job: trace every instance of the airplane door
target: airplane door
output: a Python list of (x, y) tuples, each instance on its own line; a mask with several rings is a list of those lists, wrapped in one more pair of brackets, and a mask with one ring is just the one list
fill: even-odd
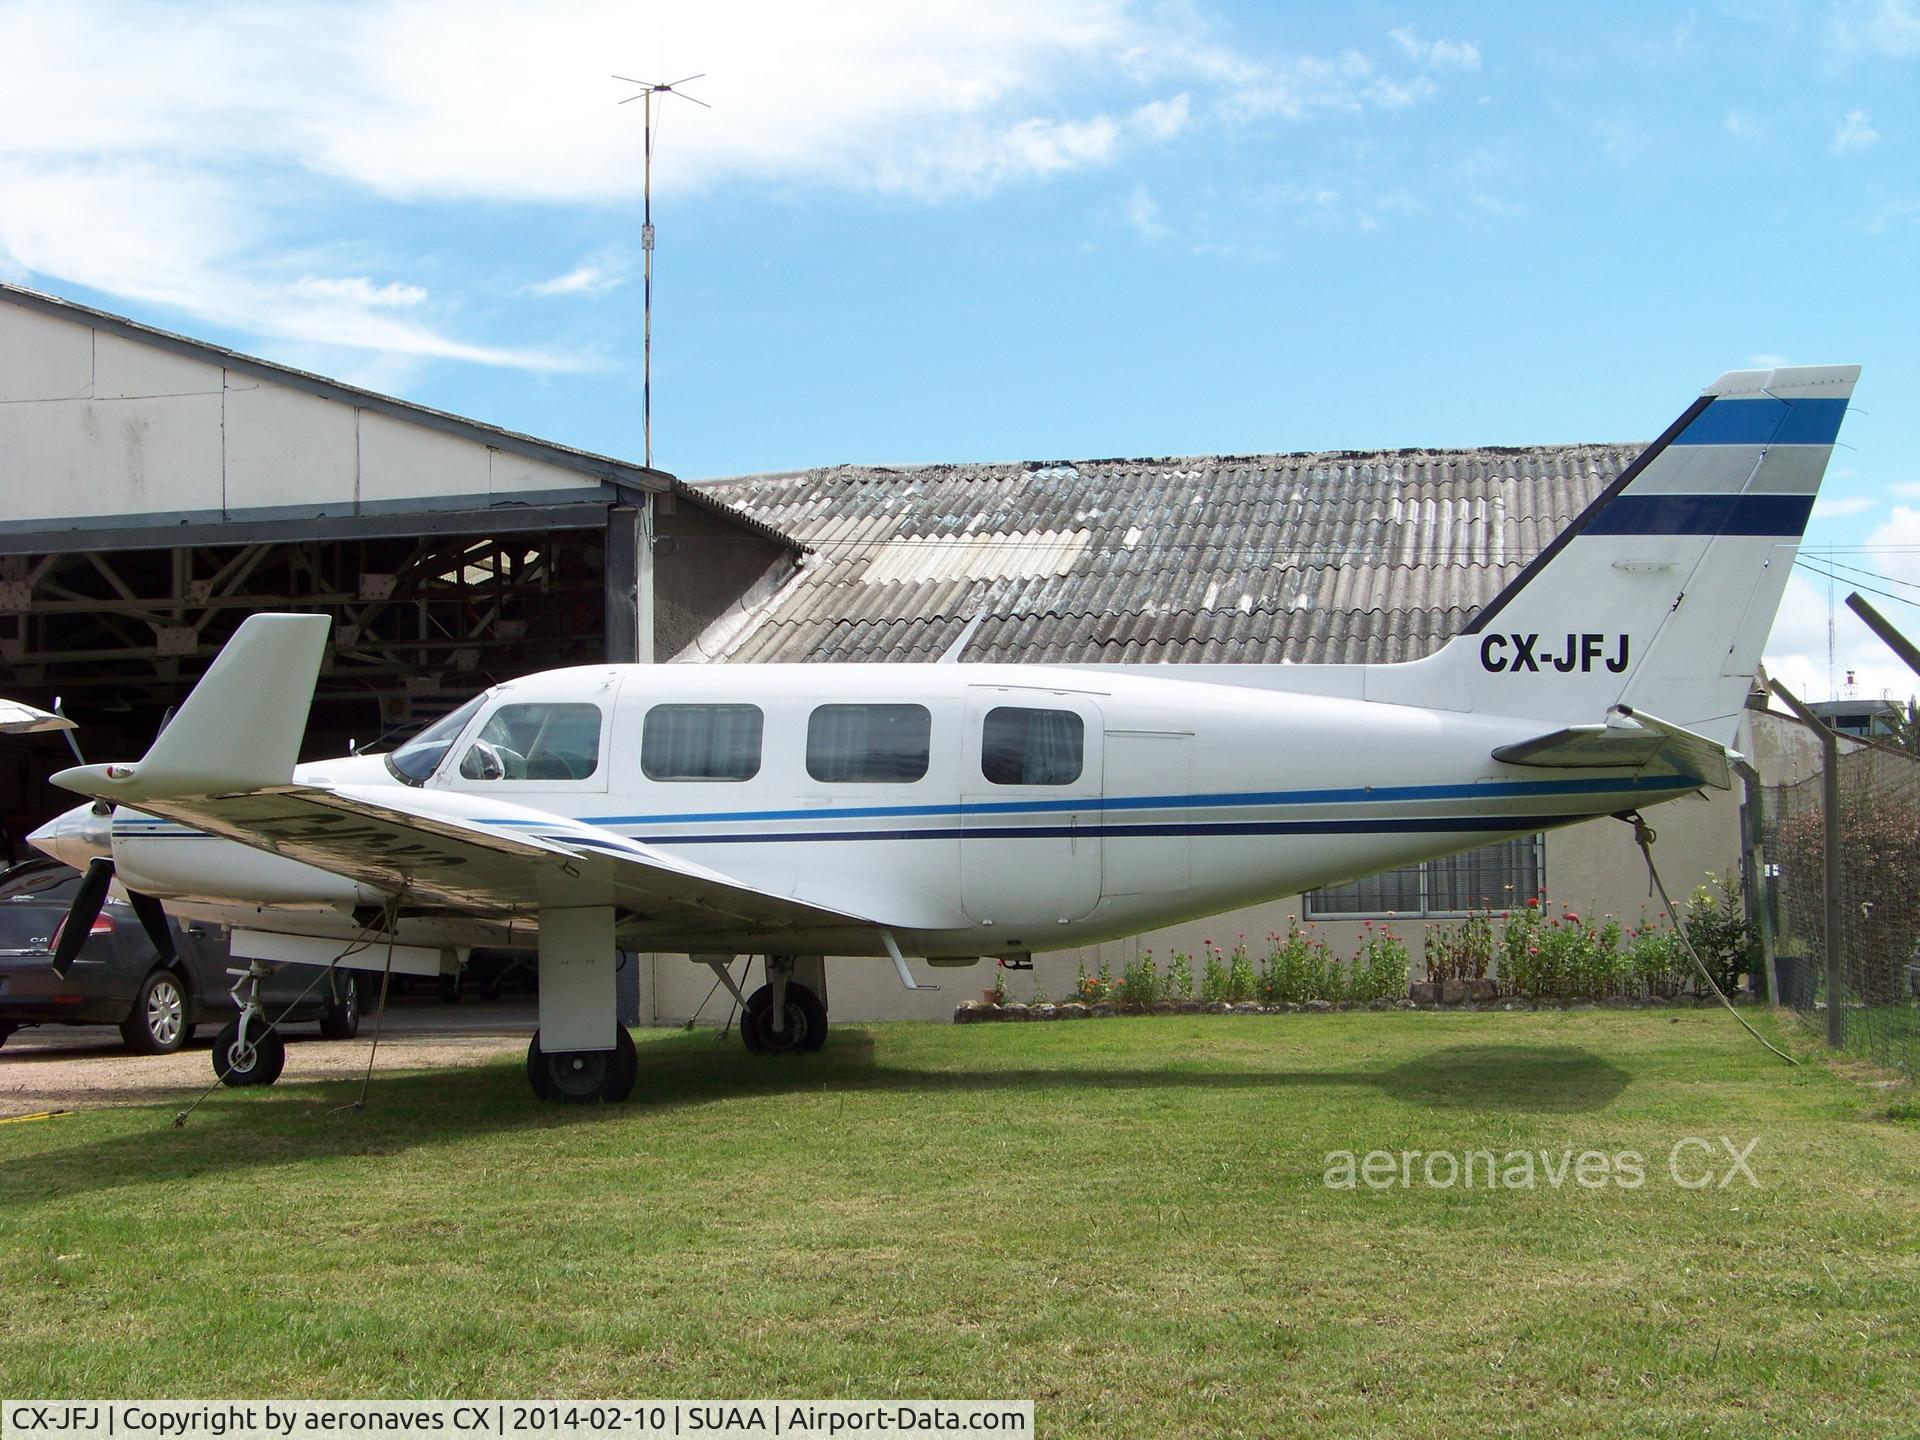
[(1091, 698), (1044, 691), (980, 686), (970, 694), (961, 756), (961, 899), (967, 916), (1006, 935), (1009, 948), (1041, 948), (1048, 927), (1085, 917), (1100, 901), (1103, 716)]

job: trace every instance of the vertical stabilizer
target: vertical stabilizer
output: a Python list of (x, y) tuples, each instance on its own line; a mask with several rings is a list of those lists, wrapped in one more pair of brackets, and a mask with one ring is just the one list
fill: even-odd
[(1729, 372), (1718, 379), (1445, 648), (1423, 661), (1369, 672), (1367, 696), (1404, 702), (1459, 705), (1479, 712), (1575, 722), (1598, 720), (1615, 703), (1643, 710), (1730, 744), (1859, 371), (1854, 365)]

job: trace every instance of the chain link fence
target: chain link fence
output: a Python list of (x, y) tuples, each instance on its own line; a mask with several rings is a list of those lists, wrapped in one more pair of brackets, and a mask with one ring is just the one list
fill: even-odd
[(1920, 759), (1888, 745), (1864, 744), (1857, 748), (1844, 744), (1838, 758), (1839, 994), (1828, 994), (1825, 878), (1828, 841), (1823, 763), (1817, 752), (1805, 779), (1763, 788), (1764, 928), (1774, 960), (1781, 1001), (1825, 1030), (1828, 1006), (1840, 1006), (1844, 1049), (1909, 1075), (1920, 1073), (1920, 834)]

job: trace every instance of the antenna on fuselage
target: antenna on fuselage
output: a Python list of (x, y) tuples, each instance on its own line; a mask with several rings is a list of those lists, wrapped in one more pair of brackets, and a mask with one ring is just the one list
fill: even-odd
[(654, 130), (653, 100), (655, 96), (674, 95), (706, 108), (712, 108), (709, 103), (680, 91), (677, 87), (706, 76), (703, 72), (671, 82), (649, 82), (618, 75), (611, 76), (616, 80), (641, 87), (640, 91), (617, 102), (623, 105), (638, 99), (643, 100), (644, 116), (643, 223), (642, 238), (644, 288), (643, 389), (643, 441), (645, 465), (651, 469), (651, 394), (650, 390), (651, 310), (655, 232), (651, 217), (651, 164)]

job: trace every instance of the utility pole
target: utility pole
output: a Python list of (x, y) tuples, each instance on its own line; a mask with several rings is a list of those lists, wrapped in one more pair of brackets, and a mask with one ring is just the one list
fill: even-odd
[(643, 227), (642, 232), (644, 297), (643, 380), (643, 430), (644, 464), (651, 469), (651, 319), (655, 233), (651, 217), (651, 163), (653, 148), (654, 122), (652, 103), (655, 95), (677, 95), (705, 108), (712, 108), (708, 103), (679, 91), (676, 87), (704, 77), (703, 73), (664, 83), (643, 81), (619, 75), (611, 76), (616, 80), (641, 87), (640, 91), (617, 102), (623, 105), (637, 99), (642, 100), (644, 120), (643, 203)]

